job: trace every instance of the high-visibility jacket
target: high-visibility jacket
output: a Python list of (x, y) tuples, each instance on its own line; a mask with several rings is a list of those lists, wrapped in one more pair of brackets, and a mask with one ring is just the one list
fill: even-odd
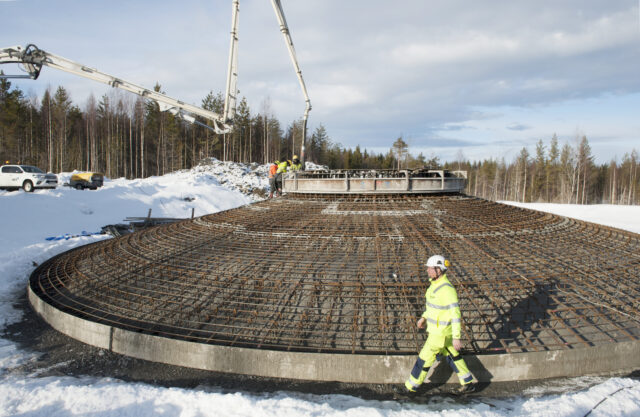
[(273, 178), (277, 172), (278, 166), (278, 165), (274, 163), (270, 165), (269, 170), (269, 178)]
[(302, 163), (298, 162), (300, 163), (292, 163), (291, 168), (292, 171), (300, 171), (302, 168)]
[(432, 281), (425, 294), (426, 300), (426, 308), (422, 316), (427, 322), (427, 332), (431, 335), (451, 336), (455, 339), (461, 339), (461, 317), (456, 290), (449, 281), (445, 273), (437, 279)]
[(276, 172), (277, 174), (282, 173), (288, 172), (287, 171), (288, 164), (286, 161), (279, 164)]

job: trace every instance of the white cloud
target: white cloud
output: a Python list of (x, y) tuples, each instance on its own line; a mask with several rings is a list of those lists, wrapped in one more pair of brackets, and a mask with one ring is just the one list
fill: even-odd
[(360, 104), (368, 102), (370, 98), (367, 93), (357, 86), (340, 84), (330, 84), (328, 85), (318, 85), (314, 86), (314, 101), (318, 107), (324, 107), (331, 108), (335, 110), (341, 110), (346, 107), (356, 106)]
[(393, 58), (403, 65), (411, 66), (416, 65), (450, 64), (454, 65), (495, 58), (518, 53), (523, 47), (522, 43), (512, 38), (493, 36), (477, 32), (472, 32), (463, 37), (442, 42), (425, 41), (421, 43), (410, 43), (406, 45), (397, 47), (392, 53)]

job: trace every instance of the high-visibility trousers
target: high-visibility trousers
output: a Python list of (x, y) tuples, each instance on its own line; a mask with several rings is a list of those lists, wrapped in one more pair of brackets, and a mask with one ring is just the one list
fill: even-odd
[(410, 391), (414, 391), (423, 383), (435, 361), (444, 357), (451, 368), (457, 375), (461, 384), (463, 385), (473, 382), (473, 377), (461, 355), (454, 349), (451, 336), (446, 336), (435, 334), (429, 334), (428, 338), (420, 352), (409, 377), (405, 383), (406, 388)]

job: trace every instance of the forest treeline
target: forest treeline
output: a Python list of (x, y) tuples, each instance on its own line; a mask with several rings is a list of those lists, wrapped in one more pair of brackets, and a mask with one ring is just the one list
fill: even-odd
[[(31, 164), (51, 172), (66, 172), (76, 170), (99, 171), (110, 177), (141, 178), (193, 167), (204, 158), (213, 157), (222, 160), (265, 163), (299, 153), (302, 138), (301, 121), (294, 121), (285, 129), (271, 112), (267, 101), (262, 102), (261, 111), (253, 114), (245, 98), (239, 102), (233, 133), (220, 135), (196, 124), (187, 123), (166, 112), (161, 112), (157, 104), (115, 89), (97, 99), (90, 95), (82, 108), (73, 103), (66, 89), (62, 86), (46, 90), (41, 98), (26, 95), (6, 79), (0, 79), (0, 160), (6, 162)], [(457, 161), (442, 163), (436, 156), (412, 155), (406, 142), (400, 136), (391, 145), (388, 152), (380, 154), (344, 147), (332, 140), (324, 127), (320, 125), (307, 135), (306, 160), (337, 169), (400, 169), (426, 167), (466, 170), (469, 176), (466, 193), (487, 199), (532, 202), (637, 204), (640, 179), (638, 172), (638, 154), (636, 150), (624, 155), (622, 160), (599, 165), (595, 163), (587, 138), (583, 136), (561, 146), (555, 134), (547, 144), (540, 140), (533, 155), (524, 147), (513, 161), (498, 159), (470, 162), (460, 152)], [(210, 92), (202, 101), (202, 107), (220, 113), (223, 107), (223, 94)], [(157, 84), (154, 89), (161, 92), (161, 86)]]
[(607, 203), (612, 204), (638, 204), (638, 194), (640, 190), (640, 177), (638, 171), (638, 154), (635, 149), (624, 155), (621, 161), (614, 160), (604, 164), (595, 164), (587, 136), (576, 137), (573, 144), (567, 143), (560, 146), (557, 136), (554, 134), (547, 145), (542, 139), (537, 142), (534, 156), (524, 146), (514, 161), (506, 162), (504, 158), (471, 163), (463, 160), (445, 164), (445, 168), (467, 170), (469, 174), (467, 189), (468, 194), (491, 200), (504, 200), (524, 202), (541, 202), (587, 204)]

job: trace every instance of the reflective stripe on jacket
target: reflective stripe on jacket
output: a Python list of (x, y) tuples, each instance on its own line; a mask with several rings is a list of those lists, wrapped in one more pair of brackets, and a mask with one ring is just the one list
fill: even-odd
[(293, 163), (291, 166), (291, 170), (294, 171), (300, 171), (302, 168), (302, 163)]
[(456, 290), (445, 275), (433, 281), (427, 290), (425, 295), (426, 299), (426, 309), (422, 316), (427, 320), (427, 332), (430, 334), (440, 334), (444, 336), (451, 336), (455, 339), (460, 339), (461, 335), (461, 317)]
[(283, 162), (278, 165), (277, 172), (278, 174), (281, 173), (287, 172), (287, 168), (288, 164), (287, 162)]

